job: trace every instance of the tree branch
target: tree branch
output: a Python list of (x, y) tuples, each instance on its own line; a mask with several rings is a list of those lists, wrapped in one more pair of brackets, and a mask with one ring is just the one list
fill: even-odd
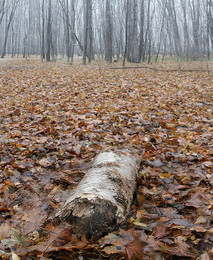
[(160, 71), (161, 73), (161, 71), (170, 72), (179, 72), (177, 71), (184, 72), (208, 72), (213, 71), (213, 70), (203, 69), (159, 69), (147, 66), (130, 66), (128, 67), (110, 67), (107, 69), (114, 69), (112, 70), (117, 69), (148, 69), (156, 71)]

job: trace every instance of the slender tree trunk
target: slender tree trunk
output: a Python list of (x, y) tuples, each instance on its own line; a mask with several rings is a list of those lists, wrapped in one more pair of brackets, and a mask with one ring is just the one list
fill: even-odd
[(186, 1), (185, 0), (181, 0), (181, 5), (183, 13), (184, 19), (184, 26), (183, 24), (184, 30), (184, 53), (186, 56), (188, 61), (190, 46), (189, 33), (188, 31), (187, 16)]
[(14, 35), (14, 25), (12, 25), (12, 30), (11, 43), (11, 56), (13, 59), (15, 51), (14, 40), (15, 36)]
[(106, 28), (105, 45), (105, 60), (110, 62), (111, 64), (112, 60), (112, 26), (112, 20), (111, 7), (110, 0), (106, 0), (106, 9), (105, 13), (106, 19), (105, 25), (106, 23)]
[(200, 5), (200, 1), (198, 0), (195, 2), (197, 2), (196, 5), (194, 0), (191, 3), (191, 11), (192, 27), (194, 44), (193, 49), (193, 54), (192, 58), (194, 59), (198, 59), (200, 55), (199, 38), (199, 32), (200, 14), (200, 10), (199, 12)]
[(92, 21), (92, 0), (87, 0), (88, 2), (88, 61), (90, 64), (93, 58), (93, 38)]
[(142, 0), (141, 3), (141, 8), (140, 23), (140, 36), (139, 51), (139, 60), (141, 63), (142, 55), (143, 57), (144, 45), (144, 29), (145, 13), (145, 0)]
[(83, 65), (86, 65), (86, 57), (88, 57), (88, 62), (90, 63), (92, 59), (93, 51), (93, 40), (92, 21), (92, 0), (84, 0), (84, 37), (83, 56)]
[(165, 18), (166, 10), (164, 6), (163, 7), (163, 11), (162, 20), (160, 32), (158, 47), (156, 56), (155, 61), (155, 63), (157, 63), (159, 55), (161, 48), (162, 38), (165, 21)]
[(8, 37), (10, 27), (16, 11), (18, 4), (20, 0), (14, 0), (12, 4), (12, 8), (11, 12), (9, 16), (9, 20), (7, 25), (6, 28), (5, 39), (4, 37), (3, 51), (1, 57), (2, 58), (4, 58), (6, 54), (6, 50)]
[(44, 8), (45, 0), (42, 0), (42, 29), (41, 44), (41, 57), (43, 61), (45, 58), (45, 15), (44, 10), (45, 10)]
[(88, 38), (88, 14), (89, 10), (88, 5), (88, 1), (86, 0), (84, 0), (84, 39), (83, 54), (83, 65), (86, 65), (87, 50)]
[(210, 60), (210, 23), (211, 19), (209, 13), (209, 6), (207, 1), (206, 12), (207, 20), (207, 24), (206, 29), (207, 27), (206, 40), (207, 49), (206, 51), (207, 59)]
[(47, 29), (47, 46), (46, 61), (49, 62), (51, 61), (51, 53), (52, 37), (52, 33), (51, 22), (52, 16), (51, 18), (52, 12), (51, 10), (52, 6), (52, 0), (49, 0), (48, 13)]
[(27, 50), (27, 33), (25, 33), (23, 44), (23, 58), (26, 58), (27, 52), (26, 48)]
[(138, 53), (139, 48), (137, 47), (139, 47), (138, 38), (139, 37), (138, 30), (138, 0), (134, 0), (133, 11), (133, 19), (132, 17), (133, 21), (132, 23), (133, 27), (132, 29), (133, 33), (133, 37), (132, 52), (132, 60), (135, 64), (136, 63), (140, 62), (139, 55), (139, 51)]
[(211, 45), (212, 51), (213, 49), (213, 23), (212, 8), (213, 4), (211, 0), (208, 2), (208, 20), (210, 35)]
[(66, 13), (64, 17), (65, 25), (65, 33), (66, 45), (67, 61), (69, 62), (71, 54), (71, 42), (70, 35), (69, 20), (70, 19), (69, 14), (69, 2), (70, 1), (66, 0)]
[(143, 50), (142, 57), (143, 62), (145, 61), (146, 57), (146, 51), (148, 39), (148, 35), (150, 28), (150, 14), (151, 0), (148, 1), (147, 17), (147, 27), (145, 37), (145, 41)]
[(0, 25), (2, 21), (5, 13), (6, 12), (5, 9), (5, 1), (7, 0), (3, 0), (1, 5), (0, 8)]
[(128, 50), (128, 32), (129, 16), (129, 7), (130, 5), (129, 0), (126, 0), (126, 18), (125, 25), (126, 23), (125, 30), (125, 48), (123, 62), (123, 66), (125, 66), (126, 59)]
[(178, 26), (177, 22), (177, 18), (175, 4), (174, 0), (166, 0), (166, 7), (168, 11), (168, 17), (170, 18), (172, 26), (173, 36), (174, 43), (176, 55), (181, 56), (182, 54), (181, 40)]
[(149, 32), (149, 39), (148, 52), (148, 63), (152, 62), (151, 61), (151, 53), (152, 41), (151, 32)]
[(74, 56), (75, 42), (75, 0), (71, 0), (71, 47), (70, 45), (71, 49), (71, 55), (70, 53), (71, 59), (71, 63), (73, 63)]

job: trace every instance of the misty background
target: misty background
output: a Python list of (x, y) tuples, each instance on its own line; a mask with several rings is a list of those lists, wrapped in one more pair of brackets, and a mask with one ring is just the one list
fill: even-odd
[(43, 60), (51, 61), (60, 58), (65, 58), (72, 63), (75, 55), (82, 56), (83, 65), (95, 59), (104, 59), (109, 62), (116, 61), (121, 58), (130, 62), (155, 61), (162, 60), (166, 56), (179, 57), (183, 59), (210, 59), (212, 54), (213, 46), (213, 4), (212, 0), (35, 0), (0, 0), (0, 52), (2, 59), (6, 55), (27, 57), (31, 55), (40, 55)]

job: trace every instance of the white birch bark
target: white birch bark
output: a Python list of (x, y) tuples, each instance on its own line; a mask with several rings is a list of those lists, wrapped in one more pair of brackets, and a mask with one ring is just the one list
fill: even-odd
[(140, 159), (128, 150), (119, 150), (115, 152), (112, 151), (100, 153), (93, 161), (90, 168), (87, 173), (65, 203), (62, 209), (58, 212), (57, 216), (60, 220), (68, 222), (72, 227), (74, 232), (80, 236), (84, 234), (88, 237), (99, 236), (112, 230), (126, 221), (129, 214), (134, 192), (136, 187), (137, 176), (140, 165)]

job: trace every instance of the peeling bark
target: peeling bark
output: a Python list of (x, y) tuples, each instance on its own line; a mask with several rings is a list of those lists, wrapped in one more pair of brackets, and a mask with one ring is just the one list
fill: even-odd
[(140, 166), (140, 159), (132, 154), (129, 150), (119, 150), (115, 152), (112, 151), (100, 153), (93, 161), (89, 170), (77, 187), (65, 203), (63, 207), (58, 213), (56, 217), (63, 221), (68, 222), (72, 227), (73, 231), (80, 236), (84, 234), (88, 237), (99, 236), (105, 233), (109, 232), (125, 222), (129, 214), (134, 192), (136, 187), (137, 174)]

